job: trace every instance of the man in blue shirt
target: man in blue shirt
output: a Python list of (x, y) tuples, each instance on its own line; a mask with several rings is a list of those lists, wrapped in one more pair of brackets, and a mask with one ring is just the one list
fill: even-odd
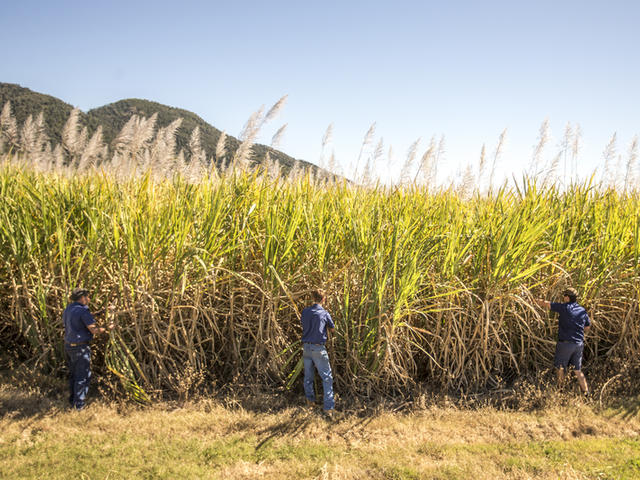
[(309, 403), (315, 403), (314, 381), (315, 369), (317, 369), (323, 384), (323, 401), (324, 411), (328, 418), (332, 417), (335, 405), (334, 401), (332, 372), (325, 344), (328, 338), (328, 332), (333, 331), (335, 327), (331, 315), (321, 306), (325, 299), (325, 294), (323, 290), (313, 290), (312, 297), (314, 304), (304, 309), (301, 316), (304, 371), (304, 389), (306, 398)]
[[(90, 312), (88, 306), (90, 300), (88, 290), (78, 288), (74, 290), (70, 296), (71, 303), (64, 310), (63, 317), (65, 332), (64, 338), (66, 355), (69, 371), (69, 386), (70, 390), (69, 403), (72, 408), (79, 410), (84, 408), (91, 378), (90, 362), (91, 358), (90, 342), (94, 335), (107, 332), (107, 329), (96, 326), (94, 317)], [(113, 329), (113, 322), (108, 328)]]
[(572, 288), (568, 288), (563, 291), (563, 303), (556, 303), (543, 300), (536, 300), (537, 305), (558, 313), (558, 341), (555, 354), (554, 365), (557, 370), (557, 378), (559, 386), (564, 380), (565, 372), (569, 365), (573, 365), (577, 379), (583, 394), (589, 395), (587, 381), (581, 370), (584, 341), (584, 335), (590, 327), (591, 322), (585, 309), (577, 303), (577, 291)]

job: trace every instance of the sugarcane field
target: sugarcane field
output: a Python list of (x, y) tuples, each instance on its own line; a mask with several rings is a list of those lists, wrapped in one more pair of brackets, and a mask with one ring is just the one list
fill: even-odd
[[(640, 68), (632, 62), (640, 8), (627, 3), (606, 8), (588, 4), (535, 4), (399, 2), (304, 4), (130, 3), (30, 2), (2, 7), (0, 34), (7, 51), (0, 82), (0, 479), (440, 479), (640, 479), (640, 164), (637, 115)], [(208, 123), (233, 129), (242, 124), (237, 137)]]

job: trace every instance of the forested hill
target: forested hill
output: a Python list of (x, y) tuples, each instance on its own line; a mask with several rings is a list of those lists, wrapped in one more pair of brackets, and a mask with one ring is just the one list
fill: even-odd
[[(0, 109), (2, 109), (8, 100), (11, 102), (12, 112), (17, 121), (18, 125), (22, 125), (29, 115), (36, 116), (43, 112), (45, 120), (47, 135), (52, 142), (57, 144), (61, 142), (61, 133), (66, 122), (73, 108), (74, 107), (55, 97), (35, 92), (15, 84), (4, 83), (0, 83)], [(87, 123), (87, 115), (82, 112), (80, 120), (83, 125)]]
[[(105, 143), (109, 146), (132, 115), (150, 117), (157, 112), (156, 128), (165, 127), (178, 118), (182, 118), (182, 122), (176, 133), (177, 150), (183, 149), (188, 156), (188, 145), (192, 132), (196, 127), (200, 128), (200, 142), (208, 157), (215, 157), (216, 147), (221, 131), (208, 123), (192, 112), (141, 99), (124, 99), (80, 114), (80, 126), (87, 126), (90, 135), (102, 124)], [(53, 143), (61, 143), (61, 133), (73, 107), (65, 102), (52, 96), (35, 92), (15, 84), (0, 83), (0, 109), (10, 100), (13, 114), (20, 126), (30, 114), (35, 117), (43, 111), (46, 125), (46, 133)], [(286, 172), (292, 167), (296, 159), (282, 152), (264, 145), (254, 144), (252, 157), (260, 163), (268, 151), (272, 160), (278, 161)], [(231, 155), (237, 148), (240, 142), (235, 137), (227, 136), (226, 141), (227, 154)], [(317, 169), (313, 164), (300, 160), (301, 166)]]

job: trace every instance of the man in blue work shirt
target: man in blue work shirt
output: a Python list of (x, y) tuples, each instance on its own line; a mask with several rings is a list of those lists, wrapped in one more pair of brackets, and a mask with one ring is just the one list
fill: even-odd
[(558, 339), (553, 366), (557, 369), (558, 386), (564, 381), (566, 369), (569, 365), (573, 365), (578, 382), (582, 391), (585, 396), (589, 394), (587, 382), (585, 377), (581, 370), (584, 344), (584, 335), (590, 327), (591, 322), (585, 309), (577, 303), (577, 291), (572, 288), (568, 288), (563, 291), (563, 303), (556, 303), (543, 300), (535, 300), (539, 306), (558, 313)]
[(304, 389), (307, 402), (315, 403), (314, 382), (315, 369), (317, 369), (323, 384), (323, 404), (325, 414), (331, 419), (334, 409), (333, 379), (327, 351), (325, 345), (328, 338), (328, 331), (332, 331), (335, 327), (331, 315), (321, 306), (325, 299), (325, 291), (317, 289), (312, 292), (312, 298), (314, 304), (304, 309), (301, 316), (304, 371)]
[[(64, 338), (66, 355), (69, 371), (69, 386), (70, 390), (69, 403), (72, 408), (79, 410), (84, 408), (89, 387), (91, 374), (90, 365), (91, 355), (90, 342), (94, 335), (107, 332), (105, 328), (96, 326), (94, 317), (90, 312), (88, 306), (90, 300), (88, 289), (74, 289), (70, 296), (71, 303), (64, 310), (63, 317), (65, 332)], [(114, 325), (110, 323), (109, 330), (113, 329)]]

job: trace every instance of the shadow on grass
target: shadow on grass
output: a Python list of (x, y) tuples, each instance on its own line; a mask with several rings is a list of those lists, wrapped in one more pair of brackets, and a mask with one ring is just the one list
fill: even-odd
[(295, 413), (290, 417), (269, 427), (257, 432), (259, 437), (265, 436), (257, 445), (255, 450), (258, 451), (270, 443), (274, 439), (278, 437), (293, 436), (303, 431), (312, 421), (316, 415), (312, 410), (304, 409)]
[(618, 416), (626, 420), (634, 419), (640, 417), (640, 395), (635, 397), (631, 397), (614, 401), (611, 405), (611, 416)]
[(18, 391), (8, 391), (2, 390), (0, 393), (0, 418), (9, 418), (18, 420), (28, 418), (36, 420), (55, 412), (61, 411), (63, 407), (63, 401), (45, 396), (26, 393), (22, 393)]
[[(276, 438), (293, 437), (303, 433), (308, 426), (321, 415), (320, 410), (312, 407), (304, 406), (286, 419), (257, 432), (259, 438), (262, 438), (256, 446), (255, 451), (257, 452), (267, 446)], [(364, 416), (359, 418), (354, 422), (352, 416), (338, 411), (332, 419), (325, 419), (327, 423), (327, 429), (331, 429), (332, 432), (346, 439), (350, 433), (362, 429), (374, 419), (375, 415)], [(341, 422), (342, 416), (347, 416), (350, 420), (346, 422)]]
[(66, 392), (66, 383), (56, 377), (26, 372), (20, 367), (10, 371), (4, 370), (0, 372), (0, 418), (24, 419), (29, 418), (37, 419), (54, 412), (60, 411), (66, 407), (62, 392)]

